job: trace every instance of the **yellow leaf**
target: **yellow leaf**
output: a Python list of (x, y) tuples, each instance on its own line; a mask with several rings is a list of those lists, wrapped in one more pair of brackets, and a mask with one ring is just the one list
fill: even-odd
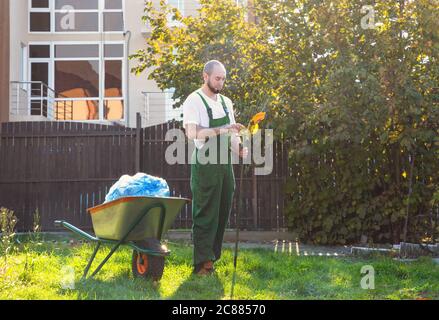
[(253, 124), (257, 124), (264, 120), (266, 115), (266, 113), (265, 112), (261, 112), (257, 114), (251, 119), (251, 123)]
[(407, 178), (407, 173), (405, 170), (402, 174), (403, 179), (404, 178)]
[(259, 129), (259, 125), (257, 124), (255, 124), (251, 126), (250, 129), (251, 134), (253, 135), (257, 133)]

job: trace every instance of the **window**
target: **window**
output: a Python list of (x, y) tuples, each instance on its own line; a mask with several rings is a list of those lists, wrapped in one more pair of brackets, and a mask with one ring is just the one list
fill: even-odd
[(99, 8), (99, 0), (55, 0), (55, 8), (56, 10), (60, 10), (67, 7), (71, 7), (74, 10), (98, 10)]
[(31, 81), (36, 83), (31, 83), (30, 106), (30, 115), (40, 115), (47, 116), (47, 99), (42, 98), (47, 94), (47, 88), (43, 85), (47, 85), (49, 78), (49, 62), (32, 62), (30, 66), (31, 74)]
[[(48, 81), (49, 64), (46, 62), (36, 62), (31, 64), (31, 81), (34, 82), (42, 82), (42, 83), (47, 85)], [(40, 96), (43, 94), (43, 90), (44, 90), (41, 85), (42, 84), (33, 84), (31, 88), (31, 96)]]
[(123, 90), (123, 68), (124, 46), (121, 44), (109, 44), (104, 47), (105, 62), (104, 65), (105, 74), (104, 85), (105, 89), (104, 98), (104, 118), (107, 120), (118, 120), (123, 118), (124, 109)]
[(99, 23), (98, 12), (88, 12), (66, 11), (55, 11), (55, 32), (99, 32)]
[[(99, 63), (100, 52), (98, 44), (55, 44), (54, 49), (54, 71), (55, 75), (54, 80), (54, 86), (55, 90), (58, 95), (56, 113), (61, 120), (75, 120), (81, 121), (88, 120), (100, 120), (100, 114), (99, 109), (100, 101), (100, 61)], [(63, 116), (68, 118), (63, 119)]]
[(32, 12), (30, 18), (30, 30), (33, 32), (50, 32), (50, 23), (51, 19), (50, 17), (50, 13), (36, 12)]
[(103, 14), (103, 30), (106, 32), (119, 32), (124, 31), (124, 26), (123, 5), (122, 0), (105, 0), (105, 4)]
[(118, 100), (108, 99), (104, 101), (104, 116), (105, 120), (115, 121), (116, 120), (120, 120), (124, 118), (124, 101), (122, 100)]
[(86, 58), (90, 57), (95, 58), (99, 58), (99, 45), (55, 45), (55, 58)]
[(32, 32), (50, 32), (51, 28), (51, 21), (50, 4), (49, 0), (30, 0), (29, 5), (30, 3), (29, 10), (29, 30)]
[(180, 11), (181, 14), (184, 14), (184, 0), (167, 0), (167, 4), (176, 8)]
[(104, 15), (104, 31), (108, 32), (112, 32), (123, 31), (124, 27), (123, 18), (123, 14), (121, 11), (120, 13), (116, 12), (105, 12)]
[(61, 115), (66, 112), (70, 119), (68, 118), (65, 120), (74, 120), (78, 121), (93, 120), (99, 120), (99, 100), (73, 100), (68, 104), (64, 105), (63, 101), (58, 101), (59, 107), (56, 114)]
[(124, 0), (29, 0), (29, 32), (55, 32), (78, 33), (93, 32), (124, 32), (124, 17), (123, 10)]
[[(178, 9), (181, 14), (184, 15), (184, 0), (167, 0), (167, 4)], [(172, 14), (168, 16), (168, 24), (171, 26), (177, 26), (179, 23), (173, 19), (173, 15)]]
[(105, 97), (122, 97), (122, 61), (111, 60), (109, 61), (105, 61)]
[(70, 108), (70, 117), (74, 120), (99, 120), (100, 80), (99, 44), (56, 44), (54, 49), (55, 55), (54, 63), (55, 75), (55, 92), (59, 95), (56, 114), (61, 115), (65, 114), (67, 104)]
[(55, 91), (64, 96), (70, 98), (99, 98), (99, 61), (87, 60), (82, 61), (55, 61)]
[(108, 58), (123, 58), (124, 56), (124, 51), (123, 53), (124, 48), (123, 45), (119, 44), (105, 44), (104, 51), (105, 49), (105, 57)]
[(99, 32), (99, 0), (55, 0), (55, 32)]
[(52, 44), (40, 43), (30, 43), (29, 48), (29, 60), (31, 79), (37, 81), (42, 81), (55, 90), (57, 95), (54, 101), (41, 101), (39, 87), (35, 86), (35, 97), (31, 103), (31, 114), (47, 113), (48, 105), (59, 120), (73, 120), (77, 121), (98, 120), (121, 120), (125, 119), (124, 100), (124, 67), (125, 48), (123, 42), (107, 42), (103, 43), (95, 42), (81, 43), (73, 42), (71, 43), (56, 43)]
[(105, 9), (112, 10), (122, 10), (122, 0), (105, 0)]
[(32, 58), (50, 58), (50, 45), (30, 45), (29, 48), (29, 57)]
[(32, 0), (31, 4), (32, 8), (38, 9), (43, 8), (49, 9), (49, 0)]

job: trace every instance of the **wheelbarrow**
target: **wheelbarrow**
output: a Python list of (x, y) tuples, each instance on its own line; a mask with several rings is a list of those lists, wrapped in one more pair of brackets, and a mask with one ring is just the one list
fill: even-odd
[(169, 230), (183, 206), (191, 201), (190, 199), (169, 197), (125, 197), (94, 207), (87, 210), (91, 215), (95, 237), (64, 221), (55, 221), (55, 226), (65, 228), (87, 240), (97, 244), (80, 280), (85, 280), (98, 251), (103, 244), (112, 246), (111, 250), (89, 278), (94, 277), (102, 268), (120, 246), (127, 245), (133, 249), (131, 267), (134, 276), (149, 279), (156, 281), (160, 280), (163, 274), (165, 262), (165, 257), (170, 255), (170, 251), (161, 242), (162, 235)]

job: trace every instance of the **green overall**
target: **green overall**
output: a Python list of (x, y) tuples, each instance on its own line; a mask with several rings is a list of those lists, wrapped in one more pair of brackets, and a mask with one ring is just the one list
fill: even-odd
[[(205, 150), (206, 144), (199, 150), (195, 148), (192, 158), (191, 171), (191, 179), (190, 183), (193, 197), (192, 208), (193, 226), (194, 258), (194, 266), (196, 267), (207, 261), (215, 261), (220, 258), (224, 233), (230, 214), (235, 186), (235, 181), (233, 169), (231, 162), (231, 136), (222, 134), (223, 138), (217, 137), (217, 163), (200, 164), (198, 160), (198, 153), (203, 152), (208, 155), (212, 148)], [(229, 114), (223, 97), (219, 95), (226, 115), (223, 118), (213, 119), (212, 110), (203, 96), (198, 92), (206, 108), (209, 118), (209, 128), (217, 128), (230, 124)], [(221, 152), (228, 157), (227, 164), (220, 164), (219, 160)]]

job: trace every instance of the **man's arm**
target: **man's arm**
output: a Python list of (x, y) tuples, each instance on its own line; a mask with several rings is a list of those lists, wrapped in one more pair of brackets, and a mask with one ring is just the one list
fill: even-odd
[(221, 128), (208, 128), (200, 126), (195, 124), (190, 123), (185, 126), (186, 135), (190, 141), (191, 140), (198, 139), (203, 140), (209, 137), (217, 136), (218, 135), (228, 133), (237, 133), (245, 127), (240, 124), (234, 124)]
[(241, 143), (241, 138), (235, 133), (233, 133), (231, 139), (231, 148), (232, 150), (235, 154), (239, 155), (240, 152), (242, 147)]

